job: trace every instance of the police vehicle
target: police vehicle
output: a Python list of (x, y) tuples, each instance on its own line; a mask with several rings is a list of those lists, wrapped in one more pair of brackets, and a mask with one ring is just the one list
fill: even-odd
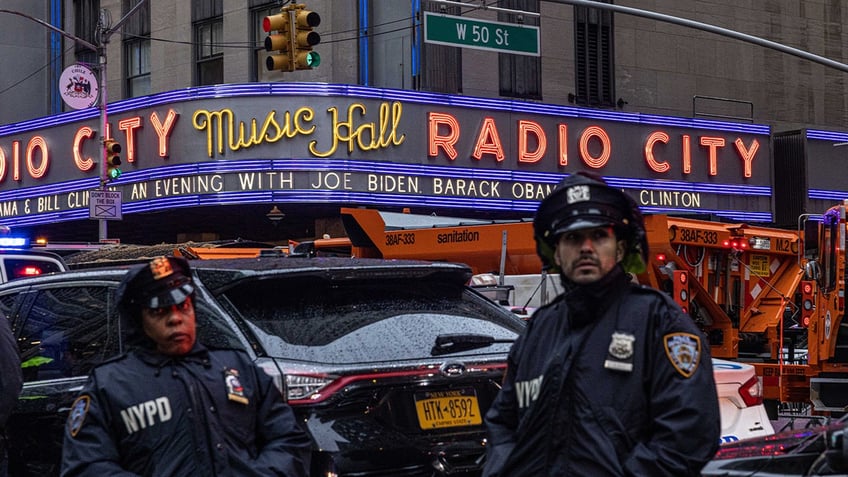
[(69, 269), (60, 255), (47, 251), (31, 248), (29, 238), (25, 237), (12, 235), (11, 230), (5, 226), (0, 226), (0, 284), (16, 279), (63, 271)]
[(764, 436), (773, 434), (774, 430), (763, 403), (762, 387), (753, 366), (749, 364), (713, 358), (713, 367), (719, 401), (721, 420), (721, 444), (726, 444), (745, 439)]

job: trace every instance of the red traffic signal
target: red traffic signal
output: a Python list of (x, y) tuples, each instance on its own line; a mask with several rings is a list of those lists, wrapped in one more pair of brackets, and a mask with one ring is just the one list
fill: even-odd
[(276, 70), (289, 71), (312, 69), (320, 64), (320, 55), (312, 50), (313, 46), (319, 44), (321, 40), (320, 35), (312, 29), (321, 23), (320, 15), (313, 11), (306, 10), (304, 4), (294, 4), (282, 8), (280, 13), (264, 17), (262, 25), (264, 31), (269, 33), (264, 44), (266, 51), (275, 52), (266, 58), (266, 68), (270, 71)]
[(293, 50), (291, 46), (291, 34), (290, 15), (288, 11), (284, 11), (281, 13), (264, 17), (263, 22), (263, 30), (270, 34), (265, 38), (264, 47), (267, 52), (277, 52), (266, 57), (266, 67), (268, 71), (280, 70), (283, 71), (289, 71), (293, 69)]

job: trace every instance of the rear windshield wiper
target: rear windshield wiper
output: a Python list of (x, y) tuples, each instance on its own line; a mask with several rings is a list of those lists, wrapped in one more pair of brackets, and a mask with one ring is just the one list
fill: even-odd
[(512, 343), (515, 339), (496, 339), (492, 336), (476, 334), (443, 334), (437, 336), (430, 355), (435, 356), (452, 353), (487, 347), (495, 343)]

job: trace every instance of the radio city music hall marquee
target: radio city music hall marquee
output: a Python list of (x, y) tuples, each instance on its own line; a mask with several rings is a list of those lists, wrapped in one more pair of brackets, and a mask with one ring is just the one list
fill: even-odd
[[(110, 105), (108, 136), (123, 144), (123, 175), (108, 187), (122, 192), (125, 213), (199, 204), (257, 202), (257, 193), (264, 193), (262, 202), (343, 202), (374, 206), (395, 205), (522, 211), (531, 212), (565, 174), (591, 169), (632, 195), (647, 210), (684, 210), (734, 214), (759, 213), (766, 221), (771, 212), (769, 129), (759, 126), (632, 115), (554, 106), (396, 91), (397, 98), (386, 98), (388, 90), (358, 88), (355, 94), (311, 94), (310, 85), (288, 86), (284, 94), (243, 85), (228, 95), (202, 88)], [(0, 129), (0, 221), (8, 224), (23, 220), (37, 221), (40, 213), (69, 220), (87, 215), (87, 191), (97, 187), (101, 149), (97, 115), (79, 120), (70, 114), (52, 117), (50, 127), (26, 129), (27, 122)]]

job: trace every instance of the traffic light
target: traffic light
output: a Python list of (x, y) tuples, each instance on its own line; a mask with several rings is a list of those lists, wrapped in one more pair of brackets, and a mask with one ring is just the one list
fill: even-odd
[(294, 4), (282, 8), (281, 13), (264, 17), (263, 22), (263, 30), (270, 34), (265, 39), (265, 50), (271, 52), (278, 52), (267, 57), (266, 62), (267, 70), (293, 71), (298, 70), (310, 69), (320, 64), (320, 55), (316, 52), (312, 51), (312, 47), (320, 42), (320, 35), (312, 29), (320, 24), (320, 14), (307, 10), (303, 4)]
[(805, 280), (801, 282), (801, 325), (804, 327), (808, 327), (812, 321), (815, 308), (815, 303), (813, 291), (814, 287), (812, 281)]
[(685, 313), (689, 313), (691, 295), (690, 293), (688, 272), (684, 270), (673, 270), (673, 298), (678, 305), (680, 305)]
[(312, 29), (320, 24), (320, 15), (313, 11), (305, 10), (304, 5), (296, 5), (293, 10), (294, 14), (293, 24), (295, 28), (294, 43), (294, 65), (296, 70), (310, 69), (320, 65), (320, 55), (316, 52), (312, 51), (312, 47), (320, 43), (320, 35)]
[(263, 30), (270, 34), (266, 37), (264, 45), (266, 50), (270, 52), (275, 51), (278, 53), (270, 55), (266, 58), (266, 67), (268, 71), (280, 70), (283, 71), (289, 71), (293, 70), (292, 48), (290, 47), (291, 41), (290, 14), (285, 8), (279, 14), (266, 16), (263, 20)]
[(104, 141), (104, 145), (106, 152), (106, 182), (118, 179), (122, 173), (119, 167), (121, 164), (120, 152), (123, 150), (121, 146), (117, 141), (110, 139)]

